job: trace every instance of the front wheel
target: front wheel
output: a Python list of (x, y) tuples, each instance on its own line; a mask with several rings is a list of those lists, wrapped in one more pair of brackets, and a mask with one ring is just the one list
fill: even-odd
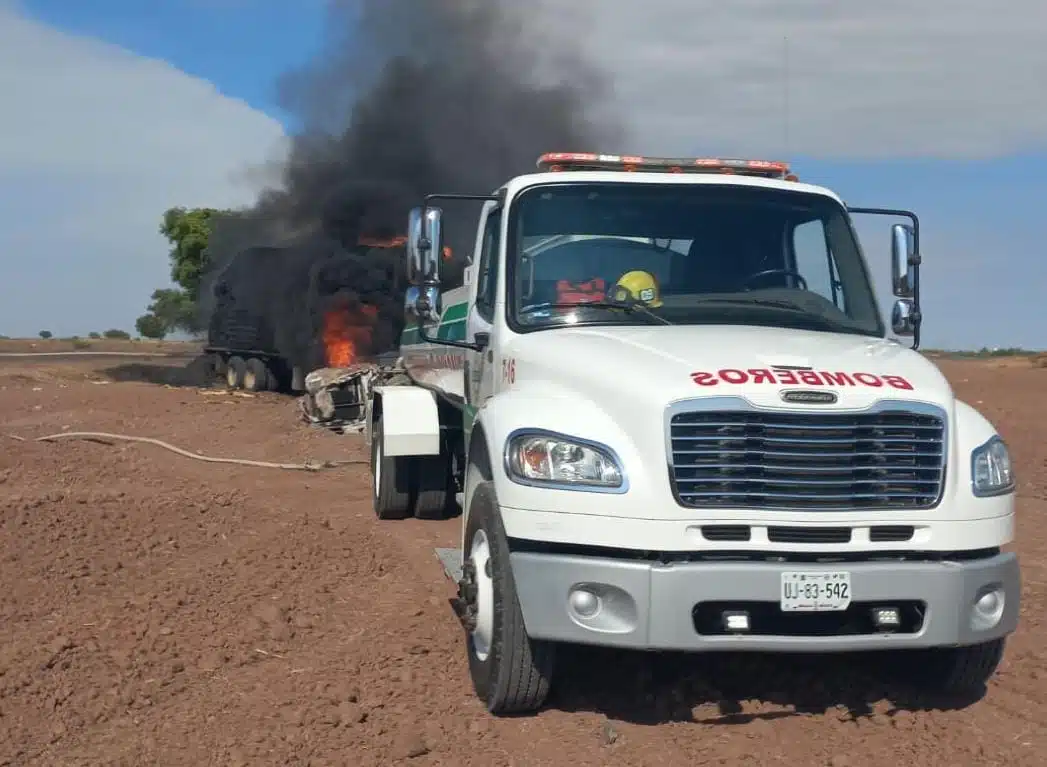
[(470, 629), (467, 639), (470, 673), (476, 694), (484, 701), (489, 712), (496, 715), (537, 711), (543, 705), (549, 693), (555, 664), (555, 644), (532, 639), (527, 635), (510, 565), (508, 542), (500, 518), (493, 482), (484, 482), (476, 488), (471, 501), (465, 539), (466, 543), (462, 589), (469, 618)]
[(923, 686), (931, 691), (955, 695), (980, 694), (1002, 660), (1006, 639), (1001, 638), (976, 645), (958, 647), (936, 648), (919, 653), (913, 665), (918, 680)]

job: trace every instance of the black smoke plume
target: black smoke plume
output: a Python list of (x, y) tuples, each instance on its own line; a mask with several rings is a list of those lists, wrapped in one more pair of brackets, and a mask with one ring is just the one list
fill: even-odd
[[(281, 101), (304, 127), (294, 135), (279, 185), (264, 192), (253, 207), (218, 223), (209, 246), (211, 265), (202, 290), (201, 307), (212, 330), (212, 345), (250, 344), (274, 350), (307, 370), (322, 365), (321, 314), (337, 303), (350, 310), (362, 303), (378, 310), (371, 354), (393, 349), (403, 323), (403, 247), (362, 248), (360, 238), (382, 239), (405, 234), (408, 210), (430, 192), (489, 194), (510, 177), (533, 169), (536, 158), (545, 151), (605, 151), (619, 130), (598, 114), (604, 85), (601, 78), (527, 17), (531, 4), (517, 0), (341, 0), (328, 8), (330, 37), (322, 55), (310, 67), (287, 76), (281, 83)], [(444, 205), (446, 243), (453, 248), (454, 263), (445, 279), (454, 281), (475, 234), (477, 208), (466, 204)]]

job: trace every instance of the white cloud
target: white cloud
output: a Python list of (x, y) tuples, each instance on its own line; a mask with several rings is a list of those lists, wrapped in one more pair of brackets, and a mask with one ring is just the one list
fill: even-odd
[(0, 102), (3, 106), (0, 179), (0, 334), (25, 334), (46, 328), (63, 335), (115, 327), (130, 329), (153, 288), (168, 284), (167, 243), (156, 233), (161, 213), (172, 205), (238, 206), (252, 202), (257, 190), (248, 182), (245, 167), (275, 157), (281, 150), (283, 131), (278, 122), (244, 103), (221, 95), (212, 84), (188, 75), (167, 64), (92, 39), (65, 34), (21, 14), (10, 0), (0, 0)]
[(556, 30), (581, 46), (615, 77), (615, 111), (628, 115), (632, 134), (627, 151), (654, 153), (718, 152), (860, 158), (901, 157), (983, 158), (1025, 150), (1047, 150), (1047, 105), (1044, 84), (1047, 79), (1047, 4), (1018, 0), (1003, 5), (985, 0), (846, 0), (649, 0), (616, 3), (609, 0), (529, 0), (543, 31)]

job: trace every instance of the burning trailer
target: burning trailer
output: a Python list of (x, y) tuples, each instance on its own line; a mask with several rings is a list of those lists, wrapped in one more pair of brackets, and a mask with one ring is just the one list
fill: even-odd
[[(213, 369), (229, 388), (255, 392), (272, 391), (299, 394), (299, 409), (306, 422), (343, 432), (359, 432), (365, 419), (365, 407), (373, 386), (407, 380), (399, 362), (394, 340), (400, 331), (402, 296), (398, 291), (404, 237), (382, 240), (360, 239), (360, 252), (349, 252), (335, 246), (318, 260), (315, 243), (290, 247), (255, 246), (243, 249), (214, 277), (206, 352)], [(381, 291), (366, 289), (371, 285), (381, 286)]]

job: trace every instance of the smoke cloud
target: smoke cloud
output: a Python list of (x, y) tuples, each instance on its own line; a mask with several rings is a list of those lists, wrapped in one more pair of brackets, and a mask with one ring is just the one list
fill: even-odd
[[(528, 4), (507, 0), (340, 0), (329, 5), (329, 38), (319, 58), (305, 69), (287, 75), (279, 85), (282, 104), (301, 121), (277, 186), (264, 192), (253, 207), (218, 223), (210, 243), (211, 269), (205, 277), (200, 304), (217, 340), (273, 349), (294, 364), (310, 369), (322, 365), (321, 325), (323, 312), (337, 305), (351, 311), (361, 303), (378, 309), (371, 354), (393, 349), (403, 323), (403, 248), (361, 248), (360, 238), (388, 238), (405, 233), (408, 210), (430, 192), (489, 194), (509, 177), (532, 170), (537, 156), (546, 151), (603, 151), (619, 137), (618, 127), (600, 111), (607, 82), (565, 45), (544, 32), (526, 13)], [(446, 244), (452, 246), (457, 274), (475, 233), (477, 205), (458, 203), (444, 206)]]

